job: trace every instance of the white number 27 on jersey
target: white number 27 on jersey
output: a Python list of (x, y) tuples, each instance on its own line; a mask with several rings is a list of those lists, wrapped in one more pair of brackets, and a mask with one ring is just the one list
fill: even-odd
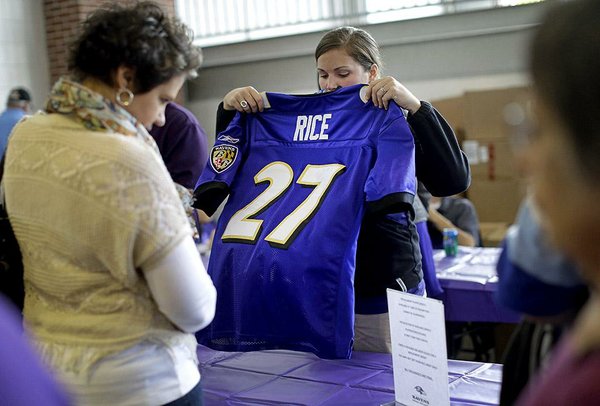
[[(246, 206), (235, 213), (229, 221), (224, 231), (222, 238), (223, 242), (234, 242), (255, 243), (261, 231), (263, 220), (252, 218), (268, 209), (273, 203), (287, 191), (293, 181), (294, 175), (292, 168), (286, 163), (281, 161), (275, 161), (265, 166), (254, 176), (255, 185), (265, 182), (269, 182), (268, 187)], [(297, 207), (270, 232), (264, 239), (272, 246), (286, 249), (314, 215), (337, 176), (344, 172), (345, 166), (341, 164), (333, 164), (317, 165), (307, 164), (296, 183), (315, 187), (301, 204)]]

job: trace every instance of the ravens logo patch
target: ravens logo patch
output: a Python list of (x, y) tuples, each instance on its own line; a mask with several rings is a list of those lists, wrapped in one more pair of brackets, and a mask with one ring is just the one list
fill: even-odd
[(238, 147), (230, 145), (217, 145), (212, 148), (210, 156), (210, 161), (211, 165), (215, 172), (221, 173), (231, 167), (235, 161), (237, 157), (238, 153)]

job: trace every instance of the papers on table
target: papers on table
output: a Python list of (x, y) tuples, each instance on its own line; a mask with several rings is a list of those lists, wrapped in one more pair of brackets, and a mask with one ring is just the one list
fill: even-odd
[(445, 334), (444, 309), (442, 302), (432, 299), (388, 289), (387, 292), (391, 333), (395, 399), (396, 403), (400, 405), (421, 406), (441, 406), (450, 405), (448, 386), (448, 369)]
[(461, 281), (474, 282), (483, 285), (497, 282), (496, 266), (501, 250), (500, 248), (481, 248), (477, 247), (473, 248), (465, 247), (460, 246), (459, 253), (456, 257), (447, 257), (443, 250), (434, 250), (434, 260), (436, 268), (436, 274), (439, 279), (456, 280)]

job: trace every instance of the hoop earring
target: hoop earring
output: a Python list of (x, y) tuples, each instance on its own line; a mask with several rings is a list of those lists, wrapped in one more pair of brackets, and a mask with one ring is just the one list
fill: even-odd
[(116, 100), (118, 104), (124, 107), (126, 107), (130, 105), (133, 101), (134, 97), (134, 95), (129, 89), (125, 88), (120, 88), (116, 93)]

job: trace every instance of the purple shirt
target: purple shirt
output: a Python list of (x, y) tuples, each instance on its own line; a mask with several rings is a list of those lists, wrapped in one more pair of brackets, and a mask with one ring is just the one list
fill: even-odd
[(600, 398), (600, 356), (600, 351), (595, 351), (583, 356), (575, 355), (570, 336), (564, 336), (556, 347), (547, 368), (531, 381), (519, 398), (516, 404), (520, 406), (560, 406), (564, 405), (593, 406), (598, 405)]
[(165, 109), (166, 123), (161, 127), (154, 126), (150, 132), (151, 136), (155, 139), (166, 166), (173, 180), (186, 188), (193, 189), (208, 160), (207, 137), (205, 132), (194, 115), (190, 111), (175, 103), (169, 103)]
[(0, 296), (0, 333), (1, 337), (0, 352), (0, 404), (11, 405), (47, 405), (54, 406), (70, 404), (66, 396), (40, 360), (38, 354), (34, 352), (22, 331), (21, 321), (12, 305), (4, 298)]

